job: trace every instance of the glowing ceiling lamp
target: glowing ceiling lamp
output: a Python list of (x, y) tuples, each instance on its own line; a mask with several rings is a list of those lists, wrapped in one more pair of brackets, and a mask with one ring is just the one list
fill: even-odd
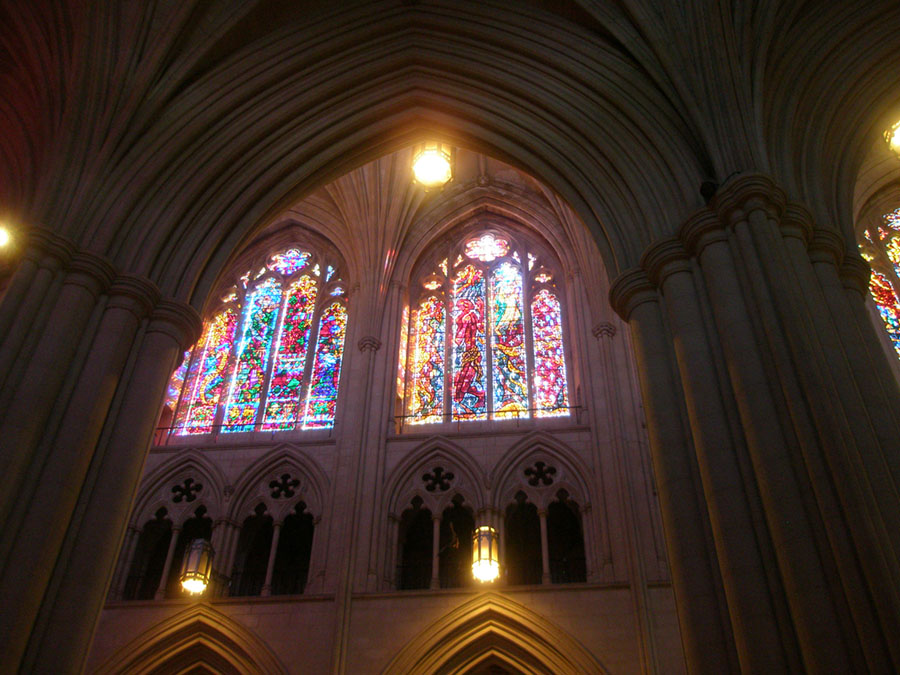
[(900, 156), (900, 121), (898, 121), (884, 132), (884, 138), (889, 149), (897, 155)]
[(451, 146), (435, 142), (427, 142), (416, 147), (413, 152), (412, 168), (415, 181), (423, 186), (426, 191), (441, 188), (453, 178), (453, 167), (454, 153)]
[(10, 244), (11, 239), (11, 235), (9, 230), (4, 226), (0, 225), (0, 248), (4, 248)]
[(495, 581), (499, 576), (500, 570), (498, 552), (499, 537), (496, 530), (489, 526), (481, 526), (475, 529), (473, 540), (473, 562), (472, 567), (473, 575), (478, 581), (486, 583)]
[(201, 594), (205, 591), (210, 581), (212, 566), (213, 549), (210, 543), (204, 539), (193, 539), (185, 551), (180, 579), (183, 589), (191, 595)]

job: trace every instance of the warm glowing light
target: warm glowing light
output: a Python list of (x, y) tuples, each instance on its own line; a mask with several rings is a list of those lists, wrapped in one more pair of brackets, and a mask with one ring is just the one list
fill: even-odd
[(206, 590), (207, 584), (206, 582), (200, 579), (186, 579), (182, 581), (182, 586), (184, 590), (191, 594), (201, 594)]
[(499, 541), (497, 531), (489, 526), (481, 526), (475, 529), (473, 540), (473, 557), (472, 572), (476, 580), (483, 583), (493, 582), (499, 577), (500, 569), (498, 555), (498, 545)]
[(6, 227), (0, 226), (0, 247), (5, 247), (10, 243), (11, 237), (9, 230)]
[(212, 568), (213, 549), (210, 543), (203, 539), (193, 539), (186, 549), (184, 555), (180, 580), (182, 587), (188, 594), (195, 595), (203, 593), (209, 584)]
[(428, 189), (438, 188), (450, 181), (452, 177), (452, 157), (448, 147), (437, 143), (427, 143), (415, 152), (413, 160), (413, 173), (416, 181)]
[(899, 155), (900, 155), (900, 121), (898, 121), (889, 129), (885, 131), (884, 136), (886, 142), (890, 150)]

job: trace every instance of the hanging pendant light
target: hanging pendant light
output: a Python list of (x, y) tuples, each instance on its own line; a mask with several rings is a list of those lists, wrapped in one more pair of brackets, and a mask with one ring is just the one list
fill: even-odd
[(499, 538), (497, 532), (494, 528), (485, 525), (476, 528), (473, 539), (473, 562), (472, 567), (473, 575), (478, 581), (486, 583), (495, 581), (499, 576), (500, 571), (498, 551)]
[(413, 151), (412, 169), (415, 182), (419, 183), (428, 191), (441, 188), (453, 179), (454, 150), (450, 145), (434, 142), (426, 142), (415, 147)]
[(193, 539), (187, 547), (182, 563), (182, 569), (180, 579), (183, 589), (192, 595), (200, 594), (205, 591), (210, 581), (212, 567), (213, 549), (210, 543), (204, 539)]

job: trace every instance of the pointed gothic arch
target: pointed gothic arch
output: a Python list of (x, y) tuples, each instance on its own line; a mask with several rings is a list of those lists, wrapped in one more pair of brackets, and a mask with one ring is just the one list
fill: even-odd
[(229, 617), (206, 604), (197, 604), (165, 620), (142, 633), (116, 652), (96, 671), (97, 675), (109, 675), (126, 672), (135, 675), (194, 672), (194, 668), (205, 667), (213, 672), (231, 675), (276, 675), (288, 672), (265, 643), (249, 630)]
[(426, 628), (401, 650), (383, 671), (385, 675), (463, 674), (479, 664), (494, 660), (509, 665), (523, 672), (553, 675), (575, 675), (598, 674), (607, 672), (592, 654), (563, 630), (535, 612), (498, 593), (487, 592), (461, 605)]
[[(236, 482), (234, 493), (229, 510), (229, 517), (236, 522), (242, 521), (258, 503), (264, 503), (272, 516), (277, 519), (286, 517), (295, 504), (301, 501), (305, 502), (309, 511), (317, 517), (321, 517), (325, 503), (329, 481), (325, 473), (315, 460), (296, 445), (285, 443), (279, 445), (253, 463)], [(292, 478), (300, 480), (293, 496), (282, 501), (272, 498), (268, 482), (278, 473), (284, 471), (291, 473)]]
[[(192, 516), (198, 507), (203, 506), (207, 509), (207, 515), (214, 520), (224, 515), (224, 490), (228, 482), (218, 467), (207, 459), (203, 453), (196, 449), (181, 450), (155, 469), (142, 483), (130, 519), (131, 525), (139, 528), (162, 507), (166, 508), (170, 518), (176, 526)], [(203, 486), (201, 490), (191, 491), (194, 498), (173, 503), (173, 486), (187, 479), (191, 479), (193, 485), (199, 484)]]

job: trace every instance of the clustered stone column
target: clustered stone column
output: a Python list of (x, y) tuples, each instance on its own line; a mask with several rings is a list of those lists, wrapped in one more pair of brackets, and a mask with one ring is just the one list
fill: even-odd
[(168, 379), (180, 353), (200, 334), (200, 317), (188, 305), (160, 299), (158, 290), (147, 280), (119, 273), (109, 262), (38, 229), (34, 231), (0, 308), (0, 490), (0, 647), (5, 665), (26, 672), (53, 672), (60, 663), (77, 664), (83, 662), (107, 590)]
[(788, 203), (782, 191), (766, 176), (742, 176), (722, 188), (709, 206), (692, 216), (674, 237), (657, 242), (644, 253), (640, 266), (621, 275), (611, 287), (612, 304), (632, 328), (687, 660), (691, 671), (828, 672), (882, 671), (900, 668), (900, 533), (897, 465), (900, 460), (900, 395), (863, 304), (869, 271), (854, 252), (845, 251), (840, 237), (825, 227), (815, 227), (806, 208)]

